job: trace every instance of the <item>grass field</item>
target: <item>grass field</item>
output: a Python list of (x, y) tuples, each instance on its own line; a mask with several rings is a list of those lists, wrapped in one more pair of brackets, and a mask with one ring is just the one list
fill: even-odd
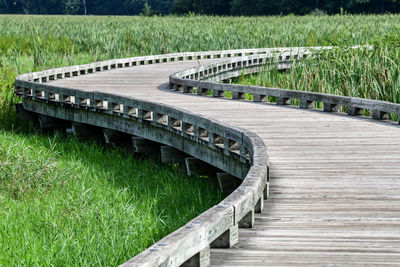
[(400, 38), (398, 43), (385, 46), (381, 43), (375, 46), (372, 50), (364, 49), (349, 50), (343, 48), (339, 48), (332, 51), (325, 51), (318, 54), (305, 60), (294, 62), (293, 68), (283, 72), (278, 71), (277, 65), (268, 67), (260, 74), (240, 79), (237, 83), (260, 86), (281, 88), (314, 92), (318, 92), (338, 95), (380, 100), (396, 103), (400, 103)]
[(222, 196), (219, 192), (209, 186), (205, 178), (188, 177), (181, 173), (177, 167), (158, 165), (143, 159), (134, 158), (122, 150), (104, 147), (94, 143), (80, 141), (73, 137), (51, 136), (37, 136), (28, 128), (1, 128), (0, 133), (0, 266), (24, 265), (29, 266), (43, 265), (48, 266), (117, 265), (127, 260), (213, 205), (219, 202)]
[(35, 136), (31, 129), (16, 120), (12, 104), (19, 100), (12, 95), (15, 76), (21, 73), (114, 58), (172, 52), (285, 46), (306, 46), (333, 45), (343, 47), (354, 45), (374, 44), (376, 49), (367, 53), (356, 51), (348, 53), (340, 49), (298, 65), (288, 73), (268, 72), (240, 81), (244, 83), (358, 96), (399, 102), (399, 49), (400, 15), (373, 16), (239, 17), (130, 17), (0, 16), (0, 265), (113, 265), (123, 262), (218, 201), (222, 196), (209, 188), (204, 180), (185, 177), (172, 167), (160, 166), (127, 156), (121, 151), (102, 147), (98, 145), (60, 136)]

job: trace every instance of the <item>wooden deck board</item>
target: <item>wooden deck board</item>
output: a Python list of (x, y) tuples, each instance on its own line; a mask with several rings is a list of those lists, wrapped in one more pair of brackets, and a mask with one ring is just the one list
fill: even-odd
[(50, 84), (66, 87), (114, 93), (172, 105), (236, 126), (250, 130), (262, 137), (269, 150), (271, 166), (271, 195), (269, 200), (265, 201), (265, 211), (261, 214), (256, 214), (254, 229), (240, 229), (239, 242), (233, 249), (212, 249), (211, 254), (212, 266), (251, 266), (324, 265), (328, 266), (349, 265), (353, 266), (400, 265), (400, 149), (400, 130), (398, 126), (366, 119), (261, 103), (229, 100), (221, 98), (203, 97), (172, 92), (167, 90), (168, 76), (173, 73), (194, 66), (198, 66), (198, 62), (190, 61), (133, 67), (54, 81)]

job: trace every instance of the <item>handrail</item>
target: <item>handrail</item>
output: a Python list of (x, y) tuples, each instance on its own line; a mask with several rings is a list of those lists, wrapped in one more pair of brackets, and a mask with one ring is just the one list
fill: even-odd
[[(364, 109), (370, 111), (371, 117), (377, 120), (388, 120), (389, 114), (398, 115), (400, 125), (400, 104), (383, 101), (312, 92), (255, 86), (250, 86), (235, 84), (225, 84), (218, 82), (234, 77), (239, 77), (245, 67), (245, 74), (259, 72), (267, 66), (268, 62), (273, 60), (277, 57), (272, 54), (264, 54), (262, 55), (253, 55), (230, 59), (178, 72), (170, 76), (170, 89), (184, 93), (192, 93), (196, 90), (196, 95), (206, 95), (210, 93), (213, 97), (224, 97), (226, 92), (232, 93), (232, 99), (243, 99), (246, 94), (252, 94), (254, 102), (261, 102), (267, 99), (268, 95), (276, 98), (276, 104), (281, 105), (291, 105), (291, 99), (299, 100), (300, 108), (306, 109), (311, 107), (314, 102), (322, 102), (324, 112), (335, 112), (339, 111), (339, 106), (346, 107), (348, 115), (355, 116), (364, 114)], [(290, 62), (294, 59), (300, 59), (313, 52), (305, 50), (300, 50), (298, 55), (286, 54), (278, 65), (278, 69), (285, 69), (290, 68)], [(365, 47), (369, 49), (372, 47)]]
[[(15, 83), (15, 93), (23, 99), (23, 104), (30, 101), (63, 107), (74, 110), (86, 110), (88, 114), (97, 113), (112, 115), (114, 117), (149, 125), (168, 131), (232, 158), (238, 161), (249, 165), (249, 171), (242, 175), (243, 182), (237, 189), (219, 204), (211, 208), (182, 227), (164, 238), (123, 265), (128, 266), (177, 266), (193, 259), (204, 262), (202, 255), (209, 255), (209, 248), (231, 246), (237, 242), (238, 228), (242, 221), (257, 212), (261, 212), (264, 195), (268, 195), (268, 161), (267, 150), (261, 138), (249, 131), (232, 127), (220, 122), (160, 103), (153, 102), (112, 94), (103, 93), (99, 91), (93, 92), (82, 91), (78, 89), (64, 88), (47, 84), (48, 81), (66, 78), (119, 68), (176, 61), (227, 57), (258, 53), (274, 53), (278, 54), (288, 48), (276, 48), (272, 49), (252, 49), (206, 52), (180, 53), (174, 54), (120, 59), (30, 73), (17, 76)], [(207, 266), (207, 256), (205, 262)]]
[(20, 75), (16, 79), (16, 94), (22, 97), (23, 101), (31, 101), (60, 106), (74, 110), (86, 110), (90, 114), (106, 114), (114, 118), (147, 125), (173, 133), (177, 136), (197, 143), (215, 152), (221, 153), (243, 164), (248, 164), (249, 170), (241, 176), (243, 182), (236, 190), (219, 204), (211, 208), (174, 232), (165, 237), (140, 254), (125, 263), (124, 266), (177, 266), (194, 261), (205, 265), (209, 264), (209, 247), (229, 247), (237, 242), (238, 227), (262, 209), (262, 201), (268, 196), (269, 177), (267, 149), (261, 138), (247, 130), (233, 127), (206, 117), (160, 103), (145, 101), (139, 99), (99, 92), (91, 92), (48, 85), (48, 81), (89, 74), (101, 71), (147, 64), (157, 64), (167, 62), (215, 58), (221, 61), (178, 72), (170, 76), (170, 89), (186, 93), (192, 93), (197, 90), (196, 94), (203, 95), (212, 92), (213, 97), (224, 97), (224, 92), (231, 91), (233, 100), (243, 98), (245, 93), (253, 94), (253, 101), (258, 102), (267, 96), (275, 96), (278, 104), (289, 104), (288, 100), (295, 98), (300, 100), (300, 107), (307, 109), (314, 100), (324, 102), (324, 111), (334, 111), (337, 105), (347, 105), (349, 111), (360, 112), (361, 107), (373, 110), (375, 118), (383, 118), (386, 113), (400, 113), (400, 105), (386, 102), (272, 88), (226, 84), (216, 82), (239, 76), (242, 72), (249, 73), (260, 71), (268, 60), (279, 59), (281, 69), (290, 67), (291, 60), (312, 54), (314, 50), (331, 49), (330, 46), (320, 48), (273, 48), (202, 52), (192, 52), (112, 60)]

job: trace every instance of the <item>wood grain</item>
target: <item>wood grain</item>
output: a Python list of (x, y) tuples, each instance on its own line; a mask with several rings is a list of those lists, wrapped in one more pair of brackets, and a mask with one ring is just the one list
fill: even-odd
[(239, 243), (231, 249), (211, 249), (211, 264), (217, 266), (254, 266), (321, 265), (332, 266), (341, 265), (362, 266), (390, 265), (395, 266), (400, 264), (400, 150), (400, 127), (372, 120), (269, 104), (175, 93), (168, 90), (168, 76), (172, 73), (209, 61), (197, 62), (189, 61), (140, 66), (53, 81), (49, 84), (64, 87), (78, 88), (85, 91), (98, 91), (123, 95), (154, 101), (174, 106), (207, 116), (230, 125), (247, 129), (258, 134), (267, 146), (271, 165), (270, 198), (264, 202), (265, 210), (260, 214), (255, 214), (254, 229), (239, 229)]

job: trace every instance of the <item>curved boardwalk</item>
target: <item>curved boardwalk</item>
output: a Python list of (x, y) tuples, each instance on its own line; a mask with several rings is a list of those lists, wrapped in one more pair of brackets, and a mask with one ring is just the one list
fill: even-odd
[(230, 249), (211, 249), (211, 264), (216, 266), (313, 265), (352, 265), (400, 265), (400, 131), (399, 126), (372, 120), (262, 103), (247, 102), (243, 100), (231, 100), (175, 93), (168, 90), (168, 76), (173, 73), (200, 64), (193, 61), (144, 65), (49, 82), (54, 85), (92, 91), (110, 92), (168, 104), (219, 120), (230, 125), (248, 129), (261, 136), (268, 147), (271, 167), (271, 194), (264, 204), (266, 208), (261, 214), (256, 214), (255, 225), (252, 229), (239, 229), (239, 243)]

